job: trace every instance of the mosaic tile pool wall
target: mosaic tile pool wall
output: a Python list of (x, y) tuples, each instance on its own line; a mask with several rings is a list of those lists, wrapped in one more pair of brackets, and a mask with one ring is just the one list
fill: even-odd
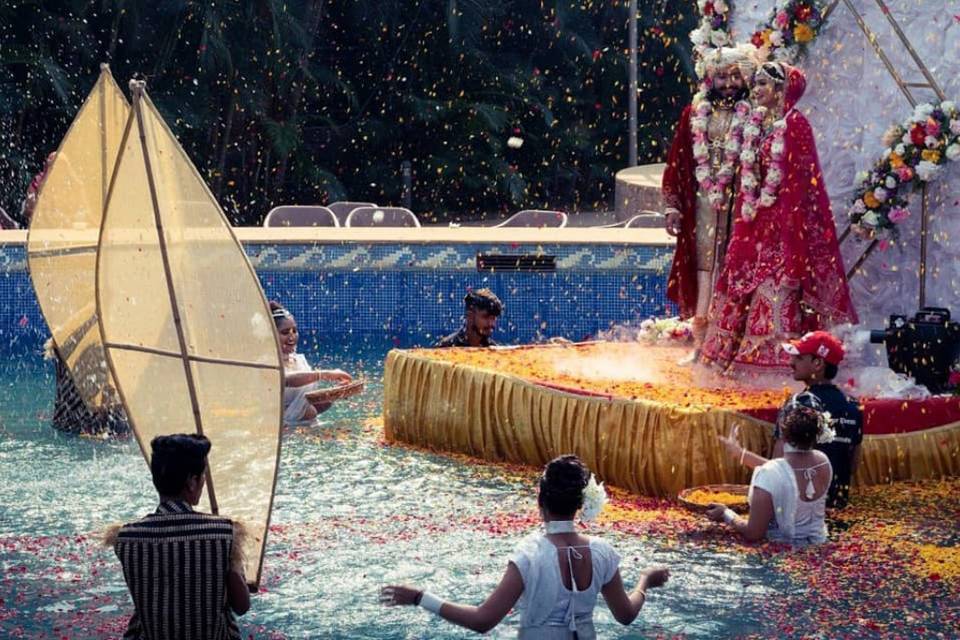
[[(495, 338), (501, 343), (525, 343), (552, 336), (581, 340), (616, 325), (673, 311), (665, 296), (666, 279), (673, 248), (668, 246), (589, 244), (522, 245), (514, 244), (274, 244), (252, 243), (244, 245), (268, 297), (283, 302), (295, 314), (304, 333), (321, 343), (350, 340), (389, 340), (399, 346), (428, 345), (459, 327), (463, 296), (468, 288), (490, 287), (504, 302), (506, 309)], [(2, 353), (36, 350), (48, 334), (26, 269), (26, 250), (22, 245), (0, 245), (0, 346)], [(476, 254), (544, 254), (556, 257), (556, 271), (477, 271)]]

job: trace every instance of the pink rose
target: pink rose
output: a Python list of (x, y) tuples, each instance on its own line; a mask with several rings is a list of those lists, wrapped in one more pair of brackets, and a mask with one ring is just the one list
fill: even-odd
[(789, 24), (789, 17), (786, 12), (782, 11), (776, 14), (775, 23), (780, 29), (786, 28)]
[(896, 171), (901, 182), (907, 182), (913, 179), (914, 172), (910, 167), (906, 166), (900, 166)]
[(960, 386), (960, 372), (956, 371), (951, 371), (948, 380), (948, 384), (952, 386)]
[(910, 211), (903, 207), (893, 207), (888, 214), (888, 218), (892, 223), (897, 224), (907, 219), (910, 215)]
[(940, 125), (938, 121), (932, 118), (928, 118), (925, 127), (925, 131), (928, 136), (936, 137), (940, 135), (941, 129)]

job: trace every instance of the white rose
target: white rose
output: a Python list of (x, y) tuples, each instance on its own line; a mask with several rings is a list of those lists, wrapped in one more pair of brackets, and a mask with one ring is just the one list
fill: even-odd
[(926, 147), (931, 148), (935, 148), (939, 143), (938, 139), (935, 137), (929, 135), (925, 137), (924, 143)]
[(954, 161), (960, 159), (960, 144), (954, 143), (947, 147), (946, 151), (946, 155), (949, 160)]
[(865, 184), (869, 178), (869, 173), (866, 171), (861, 171), (856, 174), (855, 179), (855, 185), (861, 186)]
[(708, 40), (709, 35), (704, 25), (690, 32), (690, 39), (693, 44), (698, 47), (706, 44)]
[(850, 211), (853, 213), (863, 213), (866, 211), (866, 207), (862, 199), (857, 199), (851, 207)]
[(891, 149), (889, 148), (885, 148), (882, 154), (882, 158), (885, 159), (889, 158), (889, 157), (891, 153)]
[(931, 115), (934, 110), (934, 106), (928, 103), (924, 103), (916, 106), (914, 110), (914, 117), (924, 120)]
[(727, 45), (730, 41), (729, 36), (725, 31), (717, 29), (712, 31), (710, 38), (712, 44), (718, 47)]
[(769, 207), (773, 205), (776, 200), (776, 196), (765, 192), (761, 194), (759, 201), (760, 206), (765, 207)]
[(697, 4), (699, 9), (701, 13), (703, 12), (706, 6), (706, 4), (708, 0), (698, 0)]
[(952, 119), (950, 122), (950, 128), (951, 132), (955, 134), (960, 135), (960, 119)]
[(908, 145), (912, 145), (912, 141), (911, 137), (909, 133), (906, 133), (901, 139), (904, 144)]
[(753, 164), (756, 160), (756, 154), (754, 150), (748, 149), (742, 152), (740, 158), (742, 164)]
[(887, 176), (884, 183), (887, 189), (895, 189), (897, 186), (897, 179), (892, 176)]
[(741, 180), (744, 186), (748, 189), (752, 189), (756, 187), (757, 181), (753, 173), (746, 173), (741, 176)]
[(770, 34), (770, 43), (775, 47), (781, 47), (783, 44), (783, 37), (782, 33), (778, 30), (773, 30)]
[(708, 146), (704, 143), (698, 143), (693, 146), (693, 154), (695, 157), (704, 156), (708, 155)]
[(782, 174), (779, 169), (771, 168), (768, 172), (767, 177), (767, 181), (771, 186), (775, 186), (779, 185), (782, 179)]
[(727, 13), (729, 8), (725, 0), (714, 0), (714, 10), (718, 13), (723, 14)]
[(941, 103), (940, 107), (943, 112), (949, 115), (953, 113), (956, 109), (956, 104), (952, 101), (945, 101)]
[(724, 146), (725, 150), (729, 152), (737, 152), (740, 147), (740, 142), (734, 137), (730, 137), (726, 142)]
[(861, 219), (861, 223), (871, 226), (875, 227), (879, 224), (879, 219), (876, 213), (872, 211), (868, 211), (870, 212), (865, 213)]
[(939, 172), (939, 168), (936, 164), (926, 161), (920, 161), (916, 167), (916, 175), (921, 181), (928, 182), (934, 178)]
[(895, 151), (898, 155), (902, 157), (906, 152), (906, 148), (905, 147), (903, 143), (899, 144), (895, 147)]
[(888, 192), (882, 188), (878, 188), (873, 191), (874, 196), (878, 201), (883, 202), (888, 198)]
[(780, 154), (784, 152), (785, 146), (784, 142), (782, 140), (778, 140), (771, 145), (771, 152), (775, 154)]

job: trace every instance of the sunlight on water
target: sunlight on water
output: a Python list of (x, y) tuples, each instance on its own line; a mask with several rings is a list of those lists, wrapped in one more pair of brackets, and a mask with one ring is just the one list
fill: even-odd
[[(360, 347), (315, 364), (363, 372), (370, 382), (364, 394), (325, 413), (323, 428), (289, 430), (283, 442), (280, 473), (261, 593), (254, 597), (252, 611), (241, 620), (243, 630), (258, 637), (457, 638), (473, 636), (418, 609), (385, 609), (377, 603), (377, 588), (386, 582), (408, 582), (426, 586), (446, 598), (477, 604), (496, 586), (515, 543), (536, 525), (534, 475), (498, 467), (473, 465), (459, 460), (382, 444), (380, 432), (367, 423), (380, 412), (383, 349)], [(52, 373), (42, 362), (24, 361), (0, 369), (0, 381), (7, 397), (0, 416), (0, 473), (5, 487), (0, 516), (4, 568), (17, 613), (0, 617), (0, 636), (61, 637), (55, 629), (73, 627), (66, 637), (97, 637), (120, 632), (132, 608), (113, 552), (96, 545), (97, 532), (108, 523), (136, 518), (155, 508), (154, 493), (144, 461), (134, 441), (100, 442), (60, 435), (47, 426), (53, 391)], [(653, 593), (639, 620), (629, 627), (620, 627), (601, 603), (594, 615), (602, 638), (620, 638), (678, 634), (703, 638), (758, 632), (763, 622), (757, 604), (791, 589), (789, 580), (751, 557), (711, 550), (690, 540), (623, 535), (600, 528), (620, 552), (625, 583), (633, 585), (641, 568), (657, 562), (674, 568), (669, 587)], [(489, 637), (515, 637), (517, 616), (513, 615)]]

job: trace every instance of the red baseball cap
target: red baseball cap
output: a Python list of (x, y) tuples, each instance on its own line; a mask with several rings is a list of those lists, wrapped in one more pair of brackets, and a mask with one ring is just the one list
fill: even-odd
[(822, 358), (829, 364), (838, 365), (843, 359), (845, 352), (841, 341), (828, 332), (824, 331), (814, 331), (806, 334), (799, 339), (784, 343), (780, 346), (789, 354), (794, 356), (805, 355), (812, 355)]

